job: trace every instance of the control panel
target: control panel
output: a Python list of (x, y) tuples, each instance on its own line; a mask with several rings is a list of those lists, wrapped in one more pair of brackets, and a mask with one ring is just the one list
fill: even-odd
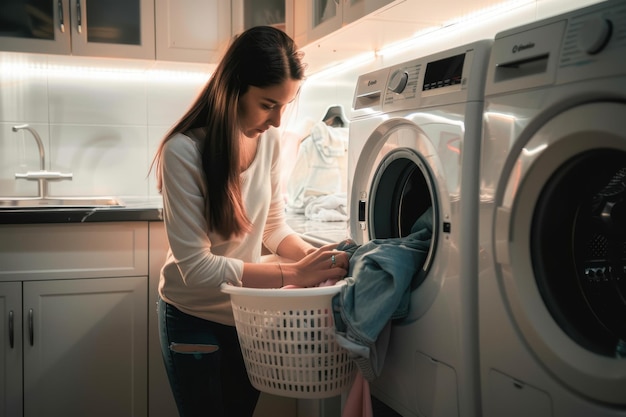
[(414, 59), (362, 75), (358, 78), (353, 105), (354, 115), (367, 116), (378, 113), (386, 113), (402, 110), (423, 108), (472, 101), (482, 101), (484, 94), (485, 66), (493, 42), (490, 38), (427, 56)]
[(626, 46), (626, 3), (621, 3), (612, 8), (607, 7), (573, 16), (569, 20), (564, 38), (560, 62), (561, 67), (581, 64), (589, 60), (591, 56), (596, 55), (604, 51), (609, 52), (614, 49), (624, 50)]
[(606, 1), (570, 13), (498, 33), (495, 38), (487, 76), (486, 95), (529, 89), (552, 84), (563, 84), (588, 79), (591, 73), (596, 79), (620, 75), (623, 71), (623, 61), (626, 54), (626, 1)]

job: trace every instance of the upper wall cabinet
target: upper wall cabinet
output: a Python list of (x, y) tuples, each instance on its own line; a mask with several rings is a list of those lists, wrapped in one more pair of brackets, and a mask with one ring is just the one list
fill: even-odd
[(219, 0), (155, 0), (156, 12), (156, 60), (213, 63), (218, 60), (229, 40), (231, 35), (231, 5), (229, 1)]
[(269, 25), (279, 28), (292, 36), (293, 30), (294, 0), (155, 0), (156, 32), (156, 60), (207, 63), (216, 63), (227, 47), (232, 37), (251, 27), (261, 25)]
[(109, 57), (155, 59), (154, 29), (154, 0), (116, 0), (98, 1), (76, 0), (3, 0), (0, 4), (0, 49), (10, 51)]
[(294, 14), (294, 35), (297, 43), (303, 46), (336, 31), (344, 26), (357, 20), (397, 0), (308, 0), (300, 2), (296, 2)]
[(284, 31), (290, 35), (293, 35), (293, 9), (295, 0), (232, 0), (233, 12), (233, 34), (237, 34), (254, 26), (267, 25), (276, 27)]

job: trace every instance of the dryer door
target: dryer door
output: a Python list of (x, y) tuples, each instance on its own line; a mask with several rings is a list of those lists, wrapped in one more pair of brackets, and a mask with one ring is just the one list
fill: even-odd
[[(412, 288), (421, 288), (413, 294), (412, 307), (409, 320), (419, 317), (432, 305), (444, 274), (437, 273), (424, 284), (424, 279), (431, 268), (435, 270), (442, 268), (450, 257), (449, 240), (440, 236), (441, 232), (450, 229), (450, 224), (441, 220), (450, 218), (450, 207), (441, 162), (434, 145), (417, 125), (405, 119), (392, 119), (381, 124), (367, 140), (359, 156), (354, 173), (350, 199), (350, 220), (351, 236), (360, 245), (370, 240), (405, 237), (412, 232), (417, 221), (427, 210), (432, 209), (432, 220), (433, 230), (429, 252), (423, 265), (417, 269)], [(437, 263), (433, 261), (437, 253)]]
[(626, 105), (615, 103), (591, 103), (573, 108), (554, 117), (531, 135), (510, 170), (501, 192), (494, 222), (494, 250), (499, 269), (500, 280), (519, 330), (542, 363), (564, 384), (587, 397), (607, 403), (626, 405), (626, 120)]

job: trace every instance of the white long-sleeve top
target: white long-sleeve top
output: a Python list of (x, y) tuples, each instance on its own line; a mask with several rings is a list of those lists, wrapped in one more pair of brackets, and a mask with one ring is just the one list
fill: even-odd
[(219, 287), (224, 281), (240, 287), (244, 262), (260, 262), (262, 243), (274, 253), (284, 237), (294, 232), (285, 222), (284, 203), (280, 188), (280, 162), (279, 135), (277, 129), (271, 129), (260, 136), (256, 155), (248, 169), (241, 174), (243, 200), (252, 228), (250, 233), (225, 240), (217, 233), (208, 232), (208, 225), (204, 215), (206, 184), (202, 167), (200, 145), (197, 139), (179, 133), (166, 142), (162, 155), (162, 175), (163, 217), (170, 249), (160, 277), (159, 294), (166, 301), (185, 313), (227, 325), (234, 325), (229, 295), (222, 293)]

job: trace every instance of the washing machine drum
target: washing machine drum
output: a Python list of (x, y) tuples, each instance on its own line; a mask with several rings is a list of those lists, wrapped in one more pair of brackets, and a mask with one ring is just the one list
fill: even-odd
[(533, 268), (540, 293), (553, 318), (567, 335), (585, 349), (609, 357), (626, 357), (626, 153), (600, 149), (588, 152), (571, 159), (554, 173), (540, 194), (533, 218), (531, 235)]
[(371, 238), (381, 239), (405, 237), (411, 233), (416, 222), (422, 214), (432, 207), (433, 201), (431, 187), (427, 179), (429, 174), (422, 168), (423, 164), (417, 162), (420, 156), (407, 149), (398, 149), (386, 156), (381, 163), (374, 178), (370, 193), (372, 197), (370, 204), (371, 214), (369, 224)]

